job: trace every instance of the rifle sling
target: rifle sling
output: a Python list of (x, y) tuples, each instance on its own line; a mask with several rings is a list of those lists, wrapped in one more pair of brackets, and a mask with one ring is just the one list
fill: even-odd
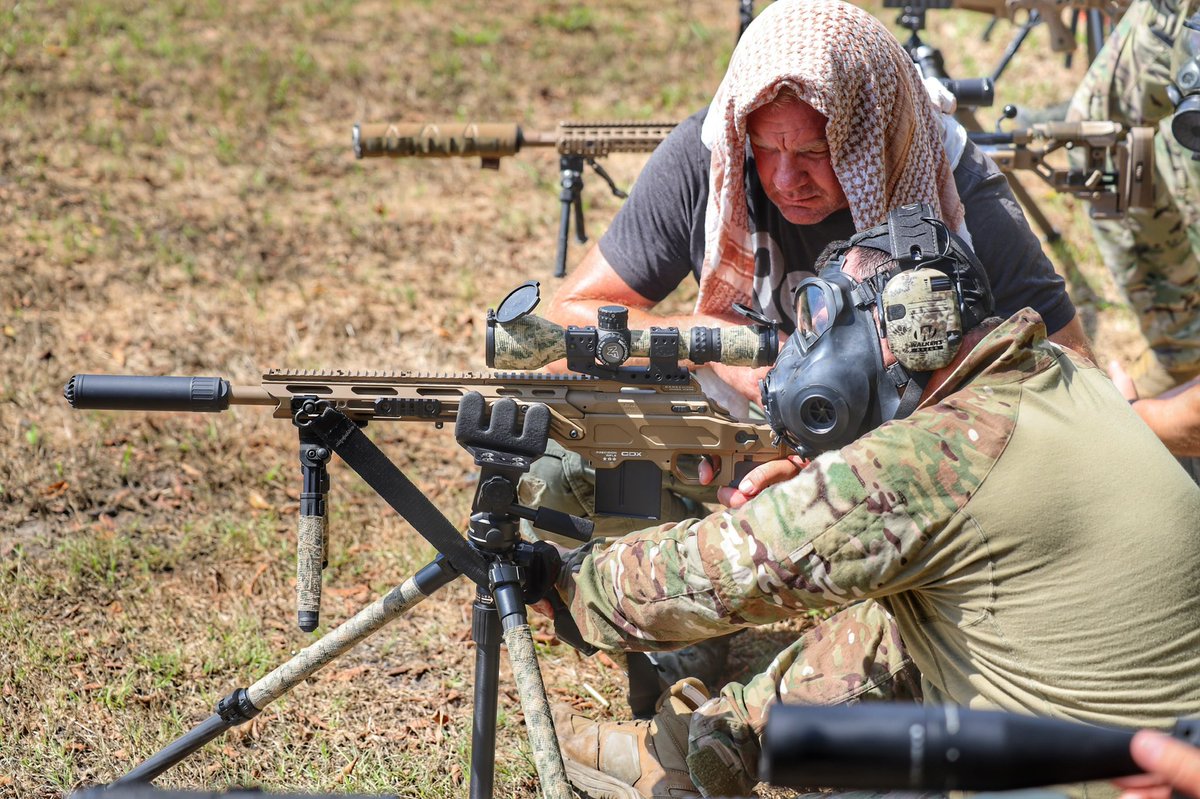
[(309, 422), (311, 430), (349, 466), (424, 538), (442, 554), (457, 571), (485, 589), (489, 589), (488, 566), (482, 556), (471, 548), (463, 536), (405, 475), (362, 431), (349, 417), (332, 407), (327, 407)]

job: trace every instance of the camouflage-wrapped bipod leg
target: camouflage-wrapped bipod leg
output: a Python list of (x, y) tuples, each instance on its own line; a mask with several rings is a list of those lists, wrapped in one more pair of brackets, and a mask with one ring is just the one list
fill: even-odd
[(837, 704), (871, 700), (920, 700), (920, 676), (904, 648), (893, 616), (876, 601), (868, 600), (846, 608), (809, 630), (777, 656), (765, 671), (744, 684), (728, 683), (719, 696), (702, 705), (691, 717), (687, 763), (694, 782), (709, 796), (749, 795), (757, 779), (761, 736), (769, 708), (778, 701), (811, 704)]
[(252, 705), (261, 710), (333, 660), (387, 624), (405, 613), (427, 597), (420, 589), (414, 576), (360, 611), (341, 625), (301, 651), (248, 688), (247, 692)]
[(297, 606), (301, 629), (307, 632), (315, 628), (321, 605), (322, 571), (326, 556), (327, 526), (327, 517), (323, 515), (317, 516), (303, 516), (299, 518), (297, 542)]
[(566, 779), (565, 770), (529, 625), (521, 624), (504, 630), (503, 635), (524, 713), (529, 740), (544, 797), (548, 799), (571, 799), (572, 795)]

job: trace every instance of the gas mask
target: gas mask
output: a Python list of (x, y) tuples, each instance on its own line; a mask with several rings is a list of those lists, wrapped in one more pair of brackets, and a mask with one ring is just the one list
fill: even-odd
[[(887, 223), (855, 235), (831, 256), (818, 276), (805, 279), (796, 287), (797, 327), (761, 385), (763, 405), (774, 434), (806, 458), (844, 446), (886, 421), (907, 416), (915, 408), (930, 374), (952, 362), (966, 332), (992, 314), (992, 297), (986, 274), (972, 252), (937, 219), (931, 207), (913, 203), (890, 212)], [(860, 282), (842, 271), (845, 255), (853, 247), (867, 247), (887, 252), (896, 266)], [(898, 363), (885, 367), (880, 339), (886, 338)]]
[(1175, 109), (1171, 122), (1171, 131), (1180, 145), (1192, 151), (1194, 159), (1200, 159), (1200, 12), (1184, 22), (1176, 38), (1171, 64), (1174, 75), (1174, 82), (1167, 86), (1167, 94)]

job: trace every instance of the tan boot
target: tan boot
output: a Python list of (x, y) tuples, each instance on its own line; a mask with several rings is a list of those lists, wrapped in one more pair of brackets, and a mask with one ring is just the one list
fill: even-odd
[(655, 716), (649, 720), (622, 722), (598, 722), (581, 715), (565, 704), (554, 707), (554, 723), (561, 747), (568, 780), (579, 793), (590, 799), (684, 799), (701, 796), (689, 775), (686, 763), (689, 721), (694, 710), (709, 699), (707, 692), (699, 679), (687, 678), (676, 683), (660, 698)]

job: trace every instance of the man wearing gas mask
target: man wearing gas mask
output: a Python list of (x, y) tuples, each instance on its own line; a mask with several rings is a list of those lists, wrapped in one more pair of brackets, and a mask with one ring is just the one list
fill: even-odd
[[(1152, 209), (1132, 209), (1121, 219), (1090, 220), (1102, 258), (1134, 310), (1150, 347), (1132, 363), (1109, 366), (1114, 378), (1132, 401), (1137, 395), (1131, 375), (1141, 387), (1153, 393), (1175, 386), (1157, 398), (1138, 401), (1134, 407), (1177, 456), (1200, 456), (1200, 300), (1200, 162), (1193, 157), (1200, 147), (1200, 0), (1134, 0), (1085, 75), (1072, 101), (1068, 119), (1112, 120), (1127, 125), (1155, 125), (1155, 195)], [(1193, 457), (1187, 466), (1200, 481), (1200, 460)]]
[[(545, 315), (563, 325), (595, 325), (599, 307), (616, 303), (629, 309), (629, 327), (745, 324), (733, 304), (748, 305), (779, 324), (781, 333), (791, 335), (795, 325), (792, 291), (827, 244), (884, 221), (889, 209), (911, 202), (926, 202), (983, 256), (999, 307), (1006, 315), (1028, 306), (1040, 312), (1054, 341), (1085, 351), (1087, 341), (1072, 303), (996, 165), (974, 146), (950, 114), (943, 88), (925, 86), (911, 58), (885, 25), (866, 11), (839, 0), (777, 0), (765, 6), (740, 39), (710, 106), (680, 123), (650, 158), (610, 227), (555, 293)], [(580, 457), (552, 443), (522, 483), (522, 501), (589, 517), (594, 513), (594, 475)], [(762, 372), (713, 363), (694, 370), (706, 393), (736, 416), (749, 416)], [(660, 675), (700, 675), (710, 682), (723, 666), (723, 646), (655, 656)], [(700, 512), (694, 503), (714, 500), (716, 492), (667, 482), (662, 493), (661, 520), (679, 520)], [(697, 302), (691, 313), (667, 314), (658, 306), (681, 282), (698, 282)], [(640, 521), (600, 516), (596, 534), (611, 535), (639, 529)]]
[(1200, 706), (1200, 599), (1193, 587), (1200, 560), (1200, 491), (1094, 364), (1050, 342), (1040, 316), (1030, 308), (996, 319), (986, 274), (969, 248), (924, 206), (910, 204), (888, 214), (888, 222), (834, 246), (816, 276), (797, 286), (797, 329), (761, 388), (771, 426), (812, 464), (734, 509), (629, 535), (569, 555), (558, 584), (584, 636), (604, 650), (663, 650), (823, 608), (846, 608), (807, 631), (761, 674), (709, 700), (694, 679), (675, 684), (651, 721), (598, 723), (560, 707), (555, 717), (570, 780), (587, 797), (747, 795), (754, 785), (765, 713), (773, 702), (831, 703), (904, 698), (1066, 717), (1088, 722), (1163, 727)]

